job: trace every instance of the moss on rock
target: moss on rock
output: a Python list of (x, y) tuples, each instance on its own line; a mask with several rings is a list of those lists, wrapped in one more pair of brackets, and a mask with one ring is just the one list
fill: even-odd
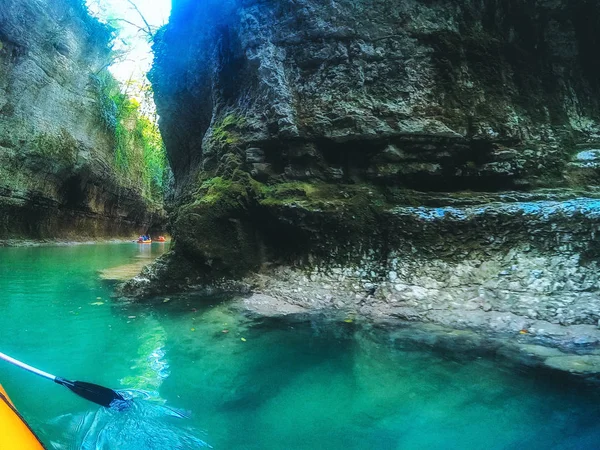
[(203, 180), (192, 197), (192, 201), (179, 207), (173, 225), (174, 235), (182, 252), (192, 259), (210, 267), (216, 275), (225, 274), (237, 276), (260, 265), (260, 247), (252, 221), (252, 211), (256, 206), (256, 194), (255, 185), (248, 174), (238, 169), (232, 169), (229, 176), (221, 175)]
[(48, 133), (40, 133), (31, 141), (32, 150), (38, 154), (63, 164), (71, 166), (76, 162), (78, 151), (78, 144), (71, 134), (62, 128), (59, 135), (55, 135)]
[(235, 114), (228, 114), (211, 128), (212, 133), (211, 136), (211, 140), (214, 145), (226, 146), (227, 145), (233, 145), (239, 142), (240, 138), (236, 130), (244, 126), (246, 120), (242, 116)]
[(384, 230), (380, 225), (381, 212), (387, 204), (384, 194), (372, 185), (335, 185), (324, 183), (289, 182), (270, 185), (257, 182), (246, 172), (240, 169), (235, 169), (227, 175), (219, 175), (202, 181), (190, 201), (178, 208), (173, 225), (173, 231), (180, 250), (189, 258), (209, 267), (214, 276), (227, 275), (238, 276), (255, 269), (267, 261), (307, 262), (310, 257), (317, 257), (318, 261), (337, 263), (359, 256), (364, 249), (379, 245), (382, 240), (375, 237)]

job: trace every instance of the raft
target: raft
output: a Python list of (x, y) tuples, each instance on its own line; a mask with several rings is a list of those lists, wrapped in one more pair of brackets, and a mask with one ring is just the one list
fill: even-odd
[(164, 236), (159, 236), (158, 238), (158, 242), (165, 242), (166, 240)]
[(10, 399), (0, 384), (0, 449), (5, 450), (43, 450), (44, 447), (25, 421), (15, 408)]
[(151, 244), (152, 242), (152, 240), (138, 240), (137, 242), (141, 244)]

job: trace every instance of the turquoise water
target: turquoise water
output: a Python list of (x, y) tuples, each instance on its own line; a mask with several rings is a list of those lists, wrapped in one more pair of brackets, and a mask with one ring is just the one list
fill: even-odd
[(64, 247), (2, 248), (0, 256), (0, 350), (62, 377), (92, 382), (119, 389), (134, 397), (133, 407), (125, 411), (111, 411), (82, 400), (64, 388), (0, 362), (0, 381), (43, 442), (51, 449), (186, 449), (190, 448), (245, 449), (596, 449), (600, 447), (600, 399), (596, 388), (545, 373), (519, 369), (498, 361), (463, 355), (455, 356), (421, 347), (403, 339), (407, 331), (377, 329), (361, 324), (326, 319), (298, 320), (255, 320), (235, 310), (228, 302), (187, 296), (161, 298), (143, 305), (111, 300), (112, 284), (99, 278), (99, 270), (131, 263), (161, 252), (164, 244), (143, 247), (132, 243)]

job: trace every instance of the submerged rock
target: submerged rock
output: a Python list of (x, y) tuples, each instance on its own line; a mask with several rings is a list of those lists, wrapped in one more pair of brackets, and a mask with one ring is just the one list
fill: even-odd
[(547, 358), (544, 362), (548, 367), (563, 371), (580, 374), (596, 374), (600, 373), (600, 355), (563, 355), (559, 356), (554, 356)]

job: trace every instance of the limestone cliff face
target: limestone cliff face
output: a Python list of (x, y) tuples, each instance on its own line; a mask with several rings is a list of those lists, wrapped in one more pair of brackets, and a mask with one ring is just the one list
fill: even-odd
[[(380, 302), (400, 316), (423, 316), (431, 309), (452, 308), (453, 300), (468, 300), (486, 311), (508, 311), (530, 317), (559, 322), (592, 323), (600, 317), (599, 280), (595, 278), (599, 222), (596, 210), (600, 163), (600, 67), (594, 54), (600, 41), (600, 11), (595, 1), (527, 0), (334, 0), (253, 0), (196, 2), (183, 0), (173, 2), (173, 15), (156, 46), (156, 60), (152, 75), (163, 132), (175, 177), (177, 200), (173, 209), (172, 226), (178, 253), (217, 274), (241, 274), (268, 262), (336, 269), (342, 279), (352, 279), (359, 298), (371, 305)], [(594, 308), (579, 307), (591, 301), (571, 292), (594, 292)], [(539, 291), (525, 296), (533, 271)]]
[(109, 62), (108, 32), (88, 15), (79, 0), (3, 0), (0, 10), (0, 238), (23, 237), (94, 237), (126, 235), (145, 228), (153, 221), (153, 209), (141, 195), (134, 181), (118, 176), (113, 167), (114, 141), (102, 117), (102, 100), (96, 76)]
[[(510, 1), (339, 0), (328, 2), (309, 1), (263, 1), (195, 2), (175, 1), (172, 20), (158, 48), (157, 66), (154, 73), (168, 146), (176, 177), (180, 182), (202, 162), (204, 170), (217, 163), (225, 142), (242, 148), (257, 147), (247, 162), (260, 176), (285, 175), (287, 179), (321, 179), (331, 182), (369, 180), (421, 188), (447, 190), (556, 185), (576, 144), (587, 144), (598, 139), (598, 113), (599, 67), (594, 55), (599, 36), (597, 29), (600, 14), (594, 1), (571, 2), (530, 0)], [(228, 143), (224, 132), (236, 133)]]

